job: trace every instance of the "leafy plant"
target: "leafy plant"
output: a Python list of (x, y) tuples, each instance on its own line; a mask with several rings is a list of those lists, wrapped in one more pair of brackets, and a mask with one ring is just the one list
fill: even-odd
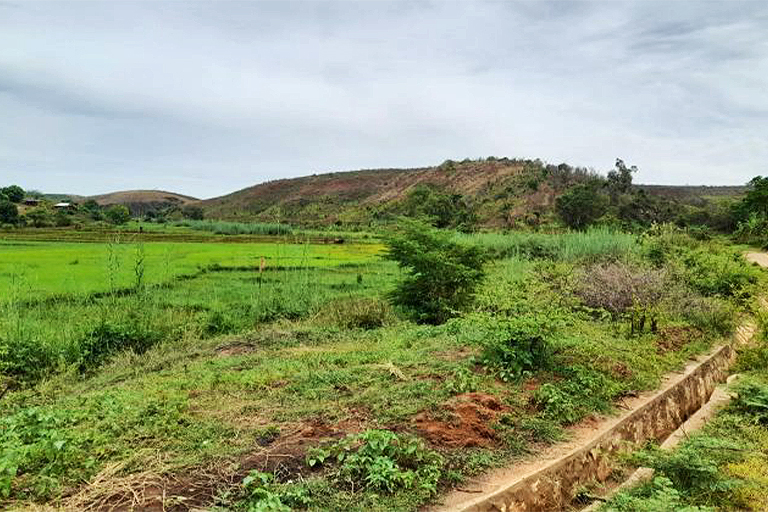
[(644, 487), (638, 492), (620, 492), (609, 501), (605, 506), (600, 509), (601, 512), (660, 512), (664, 511), (687, 512), (714, 512), (714, 508), (703, 506), (691, 506), (685, 504), (680, 492), (676, 490), (671, 479), (662, 476), (658, 476), (653, 479), (652, 483)]
[(437, 490), (437, 484), (442, 474), (443, 459), (438, 453), (427, 449), (419, 439), (399, 435), (387, 430), (368, 430), (360, 434), (351, 435), (331, 446), (316, 448), (310, 451), (307, 457), (307, 464), (311, 467), (334, 464), (333, 478), (339, 483), (352, 489), (363, 488), (390, 493), (400, 489), (419, 490), (433, 495)]
[(484, 275), (483, 264), (487, 257), (481, 248), (458, 243), (452, 240), (451, 234), (439, 231), (420, 223), (406, 222), (400, 234), (389, 238), (387, 258), (395, 261), (408, 272), (405, 278), (391, 294), (391, 299), (412, 315), (415, 320), (425, 323), (439, 324), (453, 316), (471, 301), (476, 287)]
[(482, 339), (483, 351), (480, 357), (481, 364), (495, 371), (501, 379), (507, 382), (519, 379), (547, 366), (551, 353), (548, 337), (551, 329), (549, 322), (545, 317), (538, 315), (523, 315), (515, 317), (488, 319), (482, 327), (484, 334)]
[(448, 392), (452, 394), (459, 394), (476, 391), (479, 385), (479, 377), (467, 368), (460, 368), (455, 370), (454, 371), (452, 377), (447, 380), (445, 384), (445, 387)]
[(110, 356), (119, 351), (129, 349), (137, 353), (143, 353), (162, 338), (162, 334), (145, 326), (141, 321), (135, 319), (119, 324), (114, 324), (104, 320), (86, 334), (80, 345), (79, 359), (77, 363), (81, 372), (94, 368), (99, 365)]
[(572, 366), (558, 370), (563, 379), (552, 383), (543, 383), (533, 394), (533, 403), (539, 407), (545, 417), (556, 421), (564, 425), (573, 424), (593, 411), (606, 412), (612, 407), (612, 401), (620, 390), (620, 385), (616, 382), (608, 379), (606, 375), (595, 370), (578, 366)]

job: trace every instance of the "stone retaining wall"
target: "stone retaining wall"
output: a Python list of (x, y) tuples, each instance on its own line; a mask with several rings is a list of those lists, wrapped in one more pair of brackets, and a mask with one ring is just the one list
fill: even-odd
[(665, 386), (640, 407), (630, 413), (605, 432), (600, 433), (588, 444), (565, 455), (535, 473), (525, 476), (496, 492), (476, 499), (459, 508), (460, 512), (533, 512), (563, 510), (570, 504), (577, 490), (583, 485), (592, 481), (604, 482), (611, 474), (610, 457), (630, 443), (636, 445), (650, 439), (663, 440), (671, 434), (707, 401), (718, 383), (725, 381), (728, 369), (735, 358), (735, 352), (729, 344), (719, 347), (692, 368), (687, 369), (682, 379)]

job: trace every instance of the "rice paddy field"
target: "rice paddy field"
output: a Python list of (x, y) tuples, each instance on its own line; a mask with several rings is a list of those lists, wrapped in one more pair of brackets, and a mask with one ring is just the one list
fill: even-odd
[(279, 239), (272, 242), (252, 243), (228, 243), (140, 242), (134, 238), (121, 240), (119, 236), (106, 243), (89, 243), (0, 240), (0, 289), (6, 290), (6, 298), (10, 295), (32, 298), (50, 295), (79, 295), (132, 286), (137, 280), (137, 271), (141, 271), (144, 285), (162, 283), (182, 275), (189, 275), (209, 267), (236, 267), (258, 269), (264, 260), (266, 267), (296, 267), (309, 268), (330, 267), (348, 264), (361, 264), (373, 261), (382, 250), (381, 244), (350, 244), (342, 245), (287, 242)]
[[(566, 438), (570, 427), (594, 414), (610, 414), (620, 397), (657, 386), (661, 376), (728, 335), (739, 315), (746, 314), (765, 278), (728, 246), (699, 242), (679, 232), (644, 237), (598, 229), (587, 233), (448, 234), (436, 265), (467, 249), (483, 256), (470, 296), (440, 324), (421, 322), (393, 298), (412, 269), (386, 258), (388, 244), (375, 241), (330, 244), (279, 237), (237, 242), (212, 233), (197, 242), (139, 240), (128, 236), (103, 242), (4, 239), (0, 247), (0, 507), (12, 510), (414, 511), (439, 501), (440, 494), (485, 470), (536, 453), (537, 447)], [(634, 304), (618, 300), (629, 286)], [(431, 249), (413, 251), (421, 258)]]

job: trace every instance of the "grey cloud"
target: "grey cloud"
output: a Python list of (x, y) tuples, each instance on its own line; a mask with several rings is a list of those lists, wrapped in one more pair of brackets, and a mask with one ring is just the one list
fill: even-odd
[(617, 155), (641, 168), (641, 181), (676, 183), (742, 183), (758, 172), (768, 153), (763, 137), (768, 119), (768, 7), (760, 2), (226, 2), (97, 2), (0, 4), (0, 108), (8, 122), (0, 127), (0, 181), (18, 181), (30, 187), (92, 194), (118, 188), (168, 188), (203, 197), (220, 194), (264, 180), (331, 170), (433, 164), (448, 158), (507, 155), (568, 162), (606, 169)]

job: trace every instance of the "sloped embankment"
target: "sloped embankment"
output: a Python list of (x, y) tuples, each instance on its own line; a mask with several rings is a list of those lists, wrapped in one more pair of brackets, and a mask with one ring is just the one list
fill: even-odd
[[(620, 451), (626, 450), (629, 445), (637, 446), (648, 440), (664, 441), (707, 403), (718, 385), (727, 379), (728, 371), (736, 356), (735, 345), (747, 343), (754, 334), (755, 326), (748, 321), (738, 329), (730, 343), (719, 346), (688, 364), (682, 372), (668, 376), (660, 389), (625, 401), (626, 411), (618, 416), (605, 419), (596, 424), (582, 424), (574, 429), (570, 442), (554, 445), (540, 453), (535, 460), (529, 460), (493, 472), (474, 482), (469, 489), (454, 491), (432, 510), (459, 512), (501, 512), (561, 510), (567, 508), (580, 488), (591, 482), (606, 482), (612, 475), (611, 459)], [(750, 253), (745, 256), (750, 261), (768, 268), (768, 254)]]

